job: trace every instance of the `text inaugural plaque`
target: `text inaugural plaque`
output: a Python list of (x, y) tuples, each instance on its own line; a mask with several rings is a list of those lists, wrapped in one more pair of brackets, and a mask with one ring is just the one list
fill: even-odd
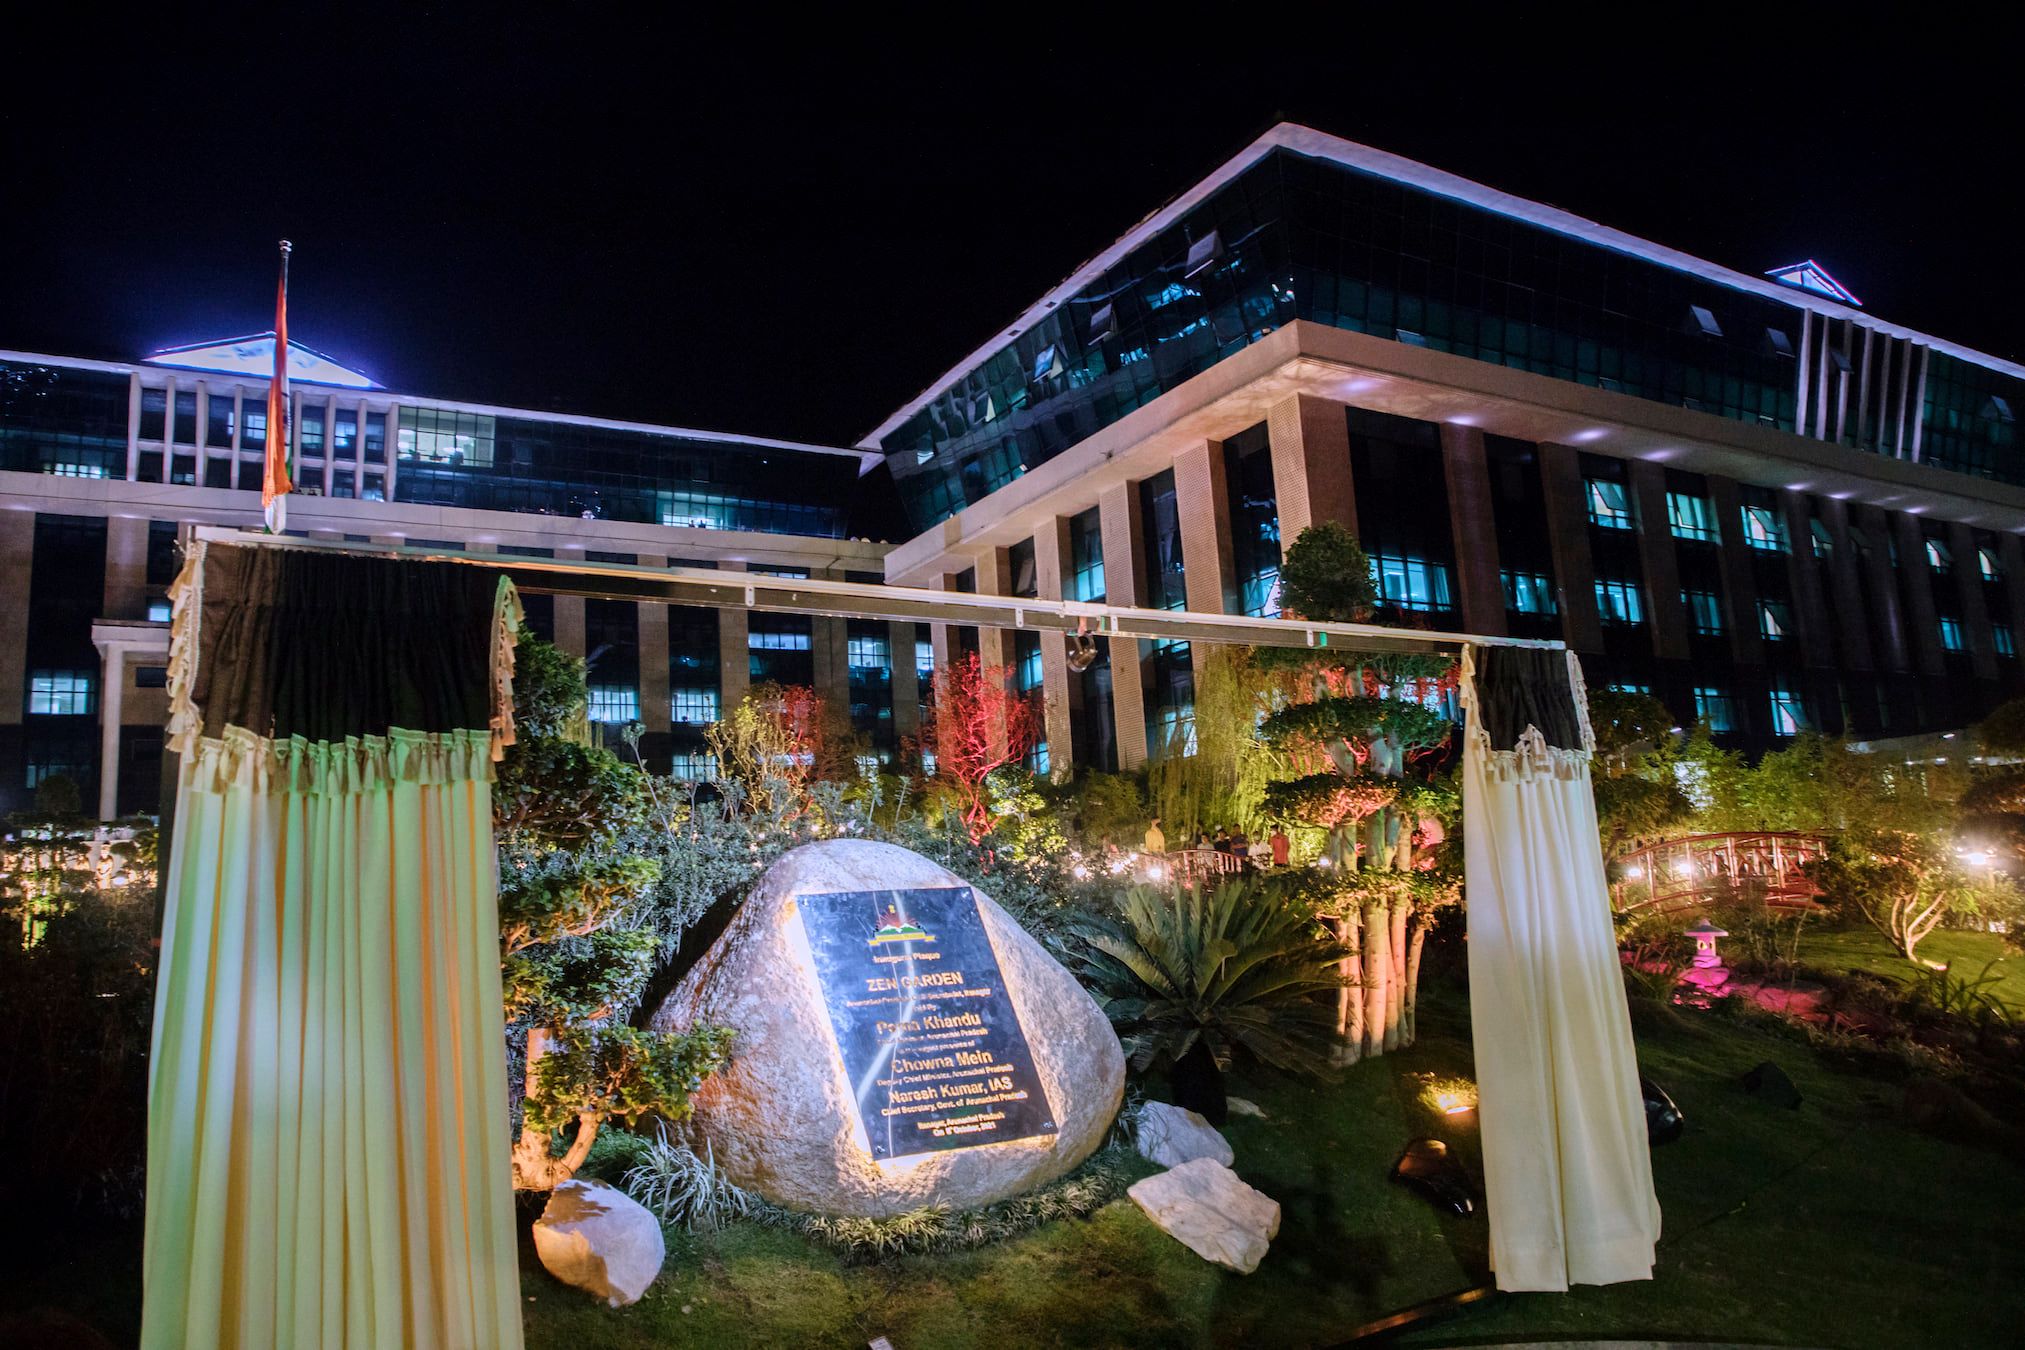
[(837, 1044), (874, 1157), (884, 1159), (1056, 1134), (1055, 1116), (1036, 1074), (1022, 1027), (1005, 988), (975, 894), (968, 886), (803, 895), (796, 899)]

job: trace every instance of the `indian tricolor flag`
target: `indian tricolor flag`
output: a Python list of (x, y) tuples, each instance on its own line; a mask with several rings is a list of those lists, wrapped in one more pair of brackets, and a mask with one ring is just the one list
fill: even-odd
[(292, 250), (291, 242), (284, 240), (280, 243), (281, 258), (275, 322), (273, 370), (267, 408), (262, 504), (268, 532), (278, 534), (285, 529), (285, 496), (294, 490), (289, 469), (289, 445), (288, 336), (286, 310), (289, 255)]

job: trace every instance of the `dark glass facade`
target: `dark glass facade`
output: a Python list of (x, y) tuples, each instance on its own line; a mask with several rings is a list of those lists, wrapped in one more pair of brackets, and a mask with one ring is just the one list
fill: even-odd
[[(1800, 308), (1346, 165), (1278, 149), (1255, 162), (931, 400), (881, 441), (915, 530), (924, 530), (1296, 318), (1762, 425), (1795, 430), (1802, 314)], [(2025, 410), (2025, 381), (1934, 352), (1927, 376), (1927, 461), (2025, 483), (2011, 416)]]
[(124, 479), (126, 475), (129, 410), (129, 378), (123, 375), (69, 367), (0, 363), (0, 469), (81, 477)]

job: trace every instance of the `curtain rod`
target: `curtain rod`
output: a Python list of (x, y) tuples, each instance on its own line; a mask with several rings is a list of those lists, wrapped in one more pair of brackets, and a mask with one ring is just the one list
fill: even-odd
[(1455, 654), (1472, 645), (1564, 650), (1560, 640), (1515, 638), (1354, 623), (1328, 623), (887, 586), (880, 584), (677, 567), (658, 567), (303, 538), (214, 526), (194, 527), (199, 541), (237, 547), (287, 548), (336, 554), (462, 563), (503, 571), (531, 593), (887, 621), (920, 622), (1130, 638), (1296, 648), (1341, 648), (1347, 651)]

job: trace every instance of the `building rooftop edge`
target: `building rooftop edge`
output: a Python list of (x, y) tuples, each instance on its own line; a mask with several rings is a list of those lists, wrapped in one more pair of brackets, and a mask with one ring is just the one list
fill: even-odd
[(1280, 122), (1211, 173), (1152, 212), (1042, 296), (1012, 322), (949, 369), (859, 441), (858, 446), (870, 450), (954, 382), (1046, 316), (1107, 269), (1268, 154), (1281, 149), (1359, 169), (1766, 298), (1837, 319), (1855, 320), (1878, 332), (1926, 346), (1980, 366), (2025, 380), (2025, 366), (1942, 338), (1878, 319), (1874, 314), (1809, 291), (1737, 271), (1627, 233), (1552, 206), (1518, 196), (1408, 158), (1295, 123)]
[[(843, 456), (857, 459), (861, 476), (884, 461), (881, 453), (860, 447), (825, 446), (742, 434), (455, 400), (402, 392), (382, 386), (364, 389), (318, 384), (317, 388), (326, 388), (353, 396), (368, 395), (396, 403), (488, 415), (637, 432), (754, 448)], [(115, 374), (170, 373), (193, 368), (171, 366), (147, 360), (121, 362), (0, 348), (0, 362), (9, 361), (60, 365)], [(198, 371), (221, 380), (259, 383), (258, 377)], [(291, 385), (312, 383), (291, 378)]]

